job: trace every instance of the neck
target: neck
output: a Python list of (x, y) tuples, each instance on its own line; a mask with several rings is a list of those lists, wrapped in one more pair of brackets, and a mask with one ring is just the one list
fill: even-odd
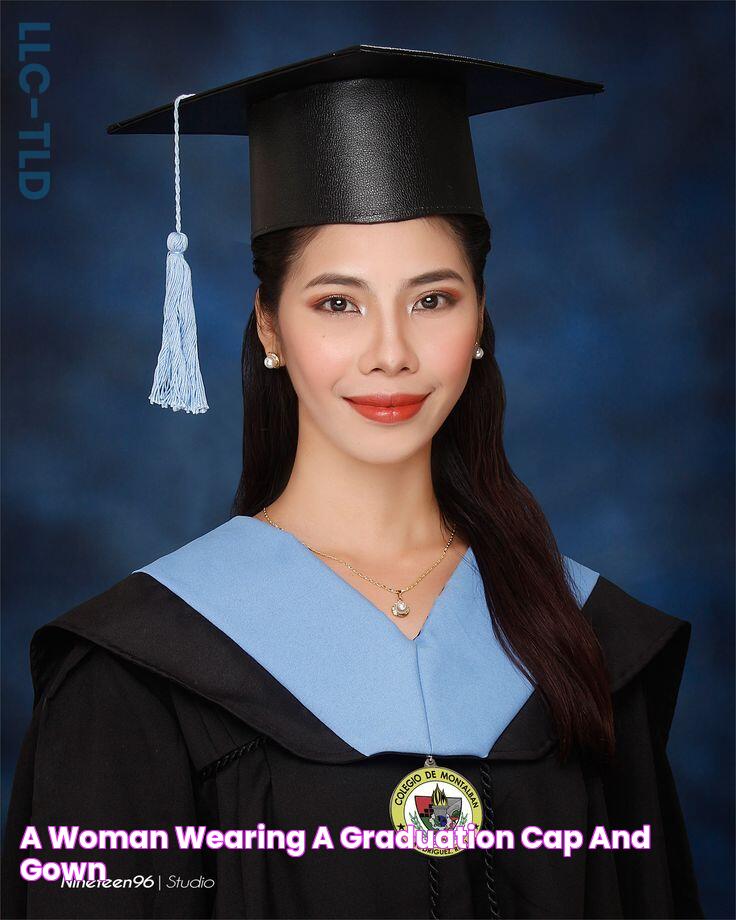
[(360, 558), (367, 553), (395, 559), (442, 549), (452, 532), (441, 527), (440, 511), (433, 489), (431, 475), (431, 443), (418, 452), (394, 462), (372, 463), (352, 456), (321, 440), (316, 443), (300, 434), (294, 465), (288, 484), (282, 493), (267, 509), (273, 521), (313, 548), (323, 552)]

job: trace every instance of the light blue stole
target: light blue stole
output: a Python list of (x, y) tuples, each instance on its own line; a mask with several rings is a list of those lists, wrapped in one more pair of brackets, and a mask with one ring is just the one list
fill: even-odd
[[(495, 637), (472, 547), (468, 549), (435, 602), (418, 636), (411, 641), (388, 617), (291, 534), (255, 518), (240, 515), (140, 569), (163, 584), (238, 644), (332, 731), (363, 755), (385, 752), (485, 756), (535, 688), (506, 655)], [(565, 562), (581, 607), (586, 602), (599, 574), (565, 556)]]

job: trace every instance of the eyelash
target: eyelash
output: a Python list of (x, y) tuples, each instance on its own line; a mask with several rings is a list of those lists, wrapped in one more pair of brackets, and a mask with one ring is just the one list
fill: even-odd
[[(348, 298), (340, 294), (335, 295), (331, 295), (323, 299), (315, 305), (315, 309), (326, 314), (335, 316), (348, 315), (356, 315), (356, 311), (337, 311), (322, 309), (324, 305), (333, 299), (341, 299), (346, 301), (351, 305), (356, 306), (356, 304)], [(423, 312), (434, 313), (452, 306), (456, 302), (457, 298), (443, 292), (437, 291), (432, 291), (422, 296), (417, 303), (425, 298), (430, 296), (443, 298), (446, 302), (444, 306), (422, 309), (417, 312)]]

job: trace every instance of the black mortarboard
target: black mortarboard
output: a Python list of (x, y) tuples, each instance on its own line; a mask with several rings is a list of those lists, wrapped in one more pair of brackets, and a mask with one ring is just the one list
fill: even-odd
[(188, 241), (180, 228), (178, 134), (248, 135), (250, 151), (251, 237), (289, 227), (339, 223), (366, 223), (401, 220), (442, 213), (484, 214), (471, 138), (469, 116), (564, 97), (602, 92), (603, 85), (458, 55), (359, 44), (281, 67), (198, 93), (179, 96), (174, 102), (107, 127), (109, 134), (174, 134), (177, 232), (170, 234), (163, 341), (150, 401), (195, 413), (207, 410), (196, 354), (196, 331), (189, 270), (183, 255)]

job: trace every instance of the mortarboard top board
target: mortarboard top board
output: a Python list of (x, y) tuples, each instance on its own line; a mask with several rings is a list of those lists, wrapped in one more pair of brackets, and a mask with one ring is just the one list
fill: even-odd
[(197, 93), (179, 96), (173, 102), (108, 126), (108, 134), (174, 134), (176, 210), (176, 233), (170, 233), (163, 341), (150, 401), (198, 413), (207, 409), (196, 356), (196, 335), (189, 269), (183, 255), (188, 240), (180, 228), (178, 134), (245, 135), (249, 137), (251, 240), (265, 233), (292, 227), (340, 223), (367, 223), (404, 220), (432, 214), (484, 214), (468, 117), (527, 104), (604, 91), (603, 85), (460, 55), (360, 44), (301, 61)]
[[(248, 135), (250, 144), (251, 207), (251, 239), (273, 230), (314, 224), (400, 220), (432, 213), (483, 213), (468, 120), (469, 116), (571, 96), (602, 92), (603, 85), (459, 55), (366, 45), (357, 45), (271, 70), (192, 95), (179, 105), (180, 134)], [(109, 134), (169, 134), (173, 133), (172, 103), (108, 126)]]

